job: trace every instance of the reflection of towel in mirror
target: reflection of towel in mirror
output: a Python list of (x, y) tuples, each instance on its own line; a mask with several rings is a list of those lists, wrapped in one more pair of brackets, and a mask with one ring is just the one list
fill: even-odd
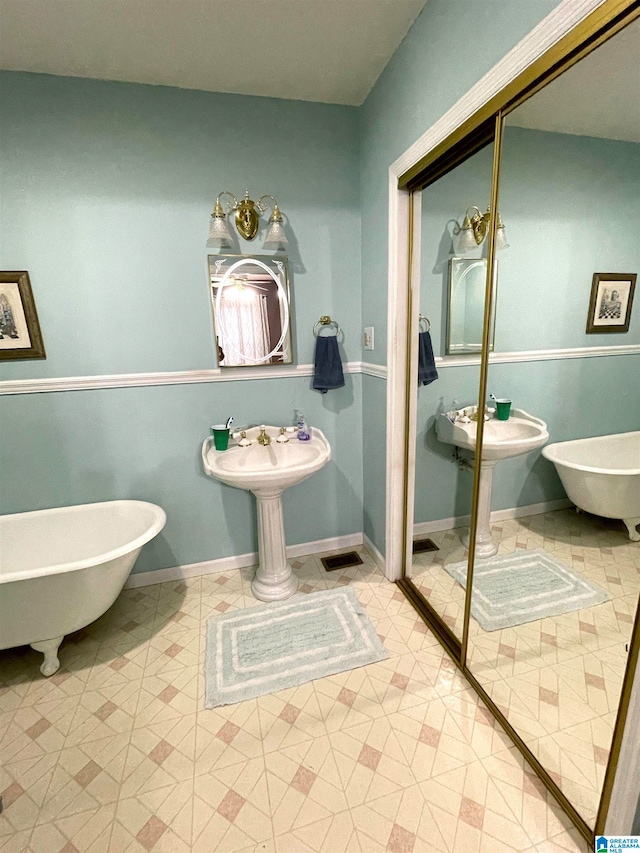
[(325, 394), (328, 390), (339, 388), (345, 385), (341, 360), (336, 335), (329, 336), (318, 336), (316, 340), (313, 388)]
[(429, 331), (419, 332), (418, 374), (418, 384), (427, 385), (438, 379), (438, 373), (436, 368), (431, 339)]

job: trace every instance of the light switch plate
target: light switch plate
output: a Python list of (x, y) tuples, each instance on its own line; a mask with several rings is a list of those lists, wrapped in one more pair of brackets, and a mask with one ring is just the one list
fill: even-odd
[(364, 328), (364, 349), (370, 351), (374, 350), (374, 327), (370, 326)]

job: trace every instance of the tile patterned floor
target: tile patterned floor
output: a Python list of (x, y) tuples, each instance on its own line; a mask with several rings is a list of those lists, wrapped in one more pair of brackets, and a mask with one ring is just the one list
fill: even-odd
[[(622, 524), (575, 512), (569, 509), (492, 524), (492, 533), (499, 542), (499, 553), (542, 548), (610, 593), (612, 600), (598, 606), (494, 632), (485, 632), (473, 618), (470, 627), (469, 667), (542, 762), (555, 776), (561, 787), (589, 823), (593, 823), (603, 783), (627, 656), (624, 645), (629, 641), (640, 589), (640, 546), (630, 541)], [(442, 550), (414, 557), (414, 580), (458, 634), (461, 630), (464, 593), (441, 566), (466, 557), (456, 529), (431, 535)]]
[(579, 837), (400, 592), (385, 580), (364, 551), (364, 566), (325, 574), (317, 557), (301, 558), (294, 563), (303, 594), (348, 583), (354, 588), (392, 656), (388, 660), (237, 705), (205, 711), (203, 668), (205, 621), (212, 615), (255, 605), (249, 586), (251, 571), (240, 571), (125, 591), (107, 615), (67, 640), (61, 650), (61, 670), (49, 680), (39, 675), (41, 656), (27, 648), (0, 652), (0, 787), (5, 807), (0, 819), (0, 849), (9, 853), (143, 853), (202, 853), (420, 853), (437, 850), (453, 853), (585, 853)]

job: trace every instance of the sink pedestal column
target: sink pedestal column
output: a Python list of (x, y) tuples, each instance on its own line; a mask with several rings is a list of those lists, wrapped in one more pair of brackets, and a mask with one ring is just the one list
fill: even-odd
[[(491, 497), (494, 468), (498, 460), (487, 461), (483, 459), (481, 473), (478, 506), (478, 516), (475, 552), (476, 556), (483, 558), (495, 555), (498, 551), (498, 543), (493, 539), (490, 529)], [(469, 534), (463, 537), (463, 543), (469, 548)]]
[(251, 586), (254, 596), (261, 601), (270, 601), (286, 599), (297, 591), (297, 581), (286, 558), (281, 490), (261, 490), (254, 492), (257, 500), (259, 565)]

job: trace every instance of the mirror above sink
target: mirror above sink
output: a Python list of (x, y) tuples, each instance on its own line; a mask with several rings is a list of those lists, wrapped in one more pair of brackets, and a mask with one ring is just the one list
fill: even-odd
[(210, 255), (208, 259), (209, 280), (218, 358), (218, 364), (221, 368), (245, 366), (268, 366), (293, 363), (290, 295), (288, 261), (285, 255), (264, 256)]
[[(458, 355), (472, 353), (480, 353), (483, 327), (485, 286), (487, 269), (487, 258), (452, 257), (449, 262), (448, 305), (446, 333), (446, 355)], [(492, 319), (489, 350), (493, 351), (494, 347), (497, 288), (497, 260), (494, 265), (494, 279)]]

